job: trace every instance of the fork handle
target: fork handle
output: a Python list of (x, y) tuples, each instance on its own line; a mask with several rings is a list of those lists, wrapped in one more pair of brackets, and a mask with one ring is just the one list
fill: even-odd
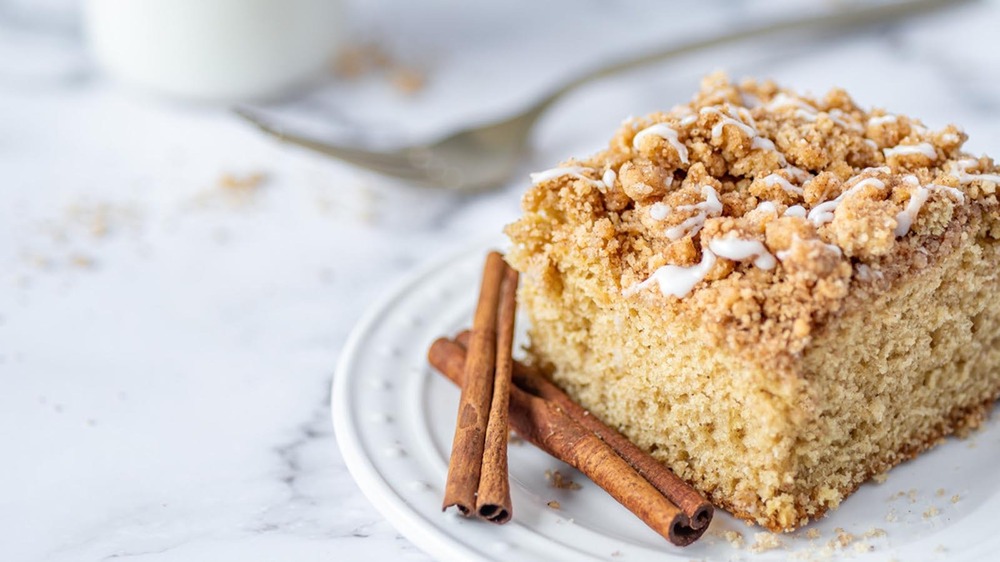
[(532, 113), (540, 114), (566, 94), (585, 84), (629, 70), (688, 54), (749, 39), (792, 31), (831, 29), (862, 24), (873, 24), (927, 12), (948, 6), (969, 2), (971, 0), (904, 0), (881, 3), (873, 6), (839, 8), (831, 12), (785, 19), (718, 34), (680, 43), (650, 53), (624, 59), (583, 74), (560, 86), (538, 102)]

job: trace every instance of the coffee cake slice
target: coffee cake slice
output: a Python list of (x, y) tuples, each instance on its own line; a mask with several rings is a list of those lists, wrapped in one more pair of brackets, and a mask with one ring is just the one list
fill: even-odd
[(605, 151), (532, 176), (533, 185), (523, 199), (524, 216), (506, 229), (513, 243), (507, 260), (523, 273), (520, 300), (531, 318), (531, 354), (569, 394), (733, 514), (774, 531), (790, 531), (834, 508), (863, 482), (930, 447), (946, 435), (980, 425), (1000, 393), (1000, 276), (1000, 218), (996, 193), (1000, 173), (991, 159), (961, 152), (967, 135), (953, 125), (935, 131), (906, 116), (861, 109), (840, 89), (815, 100), (765, 82), (731, 83), (722, 75), (712, 75), (689, 104), (624, 123)]

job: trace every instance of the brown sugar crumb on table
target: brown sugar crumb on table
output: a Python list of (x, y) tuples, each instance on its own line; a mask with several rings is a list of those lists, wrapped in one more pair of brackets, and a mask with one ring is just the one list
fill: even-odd
[(991, 296), (1000, 289), (1000, 216), (996, 192), (1000, 171), (991, 159), (961, 151), (967, 136), (954, 125), (935, 130), (908, 116), (861, 108), (841, 89), (814, 99), (766, 82), (732, 83), (720, 75), (711, 75), (690, 103), (624, 123), (602, 152), (535, 174), (523, 200), (524, 216), (506, 229), (513, 243), (507, 259), (524, 274), (519, 300), (532, 319), (530, 355), (568, 394), (730, 512), (775, 531), (794, 529), (834, 508), (865, 481), (937, 444), (943, 436), (980, 425), (1000, 392), (1000, 307)]
[(547, 470), (545, 474), (546, 479), (553, 488), (568, 490), (577, 490), (581, 489), (581, 485), (566, 477), (558, 470), (553, 471)]

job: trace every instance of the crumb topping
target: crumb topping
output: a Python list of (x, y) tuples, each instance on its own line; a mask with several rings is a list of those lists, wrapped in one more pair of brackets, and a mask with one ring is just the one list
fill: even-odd
[(552, 252), (552, 244), (570, 244), (608, 263), (607, 290), (646, 305), (683, 308), (703, 319), (711, 332), (734, 343), (771, 343), (775, 353), (798, 353), (806, 346), (816, 328), (843, 308), (850, 293), (882, 290), (896, 279), (927, 266), (939, 252), (955, 245), (971, 223), (990, 239), (1000, 239), (997, 196), (1000, 170), (989, 157), (976, 158), (960, 150), (967, 136), (953, 124), (933, 132), (918, 120), (879, 109), (863, 110), (842, 90), (834, 89), (820, 99), (801, 95), (770, 82), (744, 81), (735, 85), (720, 73), (708, 76), (691, 102), (662, 113), (626, 120), (605, 149), (588, 159), (574, 160), (532, 176), (534, 187), (524, 196), (525, 217), (507, 228), (518, 252), (533, 245), (539, 253)]

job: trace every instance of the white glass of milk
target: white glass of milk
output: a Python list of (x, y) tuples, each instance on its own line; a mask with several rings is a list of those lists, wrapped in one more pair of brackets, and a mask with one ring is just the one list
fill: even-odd
[(325, 74), (344, 30), (342, 4), (339, 0), (86, 0), (84, 6), (85, 31), (92, 54), (106, 72), (125, 83), (157, 93), (199, 100), (228, 102), (277, 98)]

